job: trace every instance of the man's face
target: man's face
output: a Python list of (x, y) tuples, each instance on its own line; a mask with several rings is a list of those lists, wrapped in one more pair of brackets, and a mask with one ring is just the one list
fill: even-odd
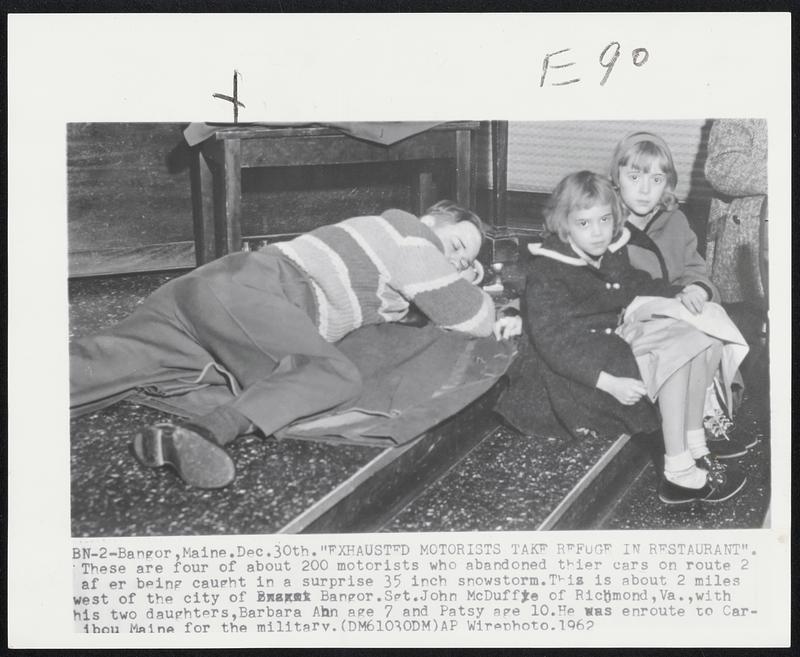
[(469, 268), (478, 255), (482, 241), (481, 234), (476, 226), (466, 221), (462, 221), (454, 224), (440, 223), (434, 223), (431, 228), (443, 244), (445, 256), (459, 272)]

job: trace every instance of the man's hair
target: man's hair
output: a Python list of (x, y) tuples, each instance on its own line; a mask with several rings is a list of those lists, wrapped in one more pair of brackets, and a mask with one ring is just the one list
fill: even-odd
[(656, 165), (666, 175), (667, 183), (659, 203), (667, 210), (671, 210), (679, 205), (674, 191), (677, 185), (677, 172), (670, 149), (662, 138), (652, 133), (644, 132), (637, 132), (629, 135), (618, 143), (612, 156), (610, 167), (610, 176), (615, 186), (619, 189), (619, 171), (621, 167), (628, 166), (644, 173), (649, 173)]
[(586, 209), (598, 204), (606, 204), (610, 206), (614, 222), (614, 237), (618, 237), (624, 223), (624, 215), (621, 202), (618, 195), (609, 179), (592, 172), (583, 170), (569, 175), (560, 181), (550, 196), (545, 210), (546, 228), (548, 234), (557, 234), (565, 244), (568, 240), (568, 221), (571, 213), (579, 209)]
[(424, 214), (433, 217), (437, 223), (453, 224), (465, 221), (470, 223), (476, 227), (480, 234), (482, 243), (486, 236), (486, 231), (484, 223), (477, 214), (464, 208), (449, 200), (441, 200), (428, 208)]

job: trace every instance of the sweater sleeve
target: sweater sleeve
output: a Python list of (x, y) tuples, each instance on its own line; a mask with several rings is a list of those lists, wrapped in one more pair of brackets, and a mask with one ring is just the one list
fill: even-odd
[(753, 157), (755, 135), (754, 130), (759, 128), (758, 123), (750, 126), (744, 120), (723, 119), (714, 121), (709, 137), (708, 156), (705, 167), (705, 176), (717, 192), (733, 197), (767, 194), (767, 163), (759, 157)]
[(478, 337), (484, 337), (492, 334), (495, 318), (494, 302), (488, 294), (462, 277), (435, 244), (436, 236), (414, 216), (396, 211), (387, 211), (382, 216), (392, 228), (388, 234), (391, 248), (381, 245), (381, 259), (387, 270), (392, 286), (406, 299), (413, 302), (433, 323), (442, 328)]
[(544, 361), (557, 374), (590, 387), (595, 387), (601, 371), (612, 373), (620, 363), (633, 358), (630, 346), (620, 337), (612, 332), (590, 332), (582, 320), (578, 306), (571, 298), (571, 294), (566, 284), (555, 276), (533, 271), (528, 277), (526, 284), (525, 308), (524, 316), (527, 334)]
[(412, 288), (408, 287), (403, 291), (433, 323), (442, 328), (459, 332), (478, 337), (485, 337), (492, 334), (495, 318), (495, 310), (493, 301), (489, 295), (476, 286), (466, 281), (456, 273), (454, 279), (447, 273), (444, 278), (433, 279), (423, 290), (418, 284)]

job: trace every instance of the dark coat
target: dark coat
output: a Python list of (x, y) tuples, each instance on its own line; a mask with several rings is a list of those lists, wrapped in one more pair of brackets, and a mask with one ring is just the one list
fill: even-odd
[(630, 346), (615, 333), (622, 310), (637, 296), (672, 296), (681, 290), (630, 266), (626, 245), (630, 235), (625, 229), (622, 235), (602, 258), (599, 268), (592, 266), (556, 236), (549, 237), (544, 244), (530, 248), (534, 256), (527, 264), (526, 288), (522, 307), (526, 333), (531, 343), (522, 348), (510, 374), (511, 386), (500, 402), (498, 410), (510, 424), (527, 434), (580, 436), (594, 433), (608, 435), (651, 431), (658, 428), (658, 417), (652, 404), (645, 398), (631, 406), (622, 405), (611, 395), (595, 387), (600, 372), (622, 377), (641, 378)]

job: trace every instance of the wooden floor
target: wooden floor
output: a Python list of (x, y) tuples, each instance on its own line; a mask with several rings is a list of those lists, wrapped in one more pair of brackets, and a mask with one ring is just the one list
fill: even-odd
[[(744, 368), (749, 389), (737, 422), (743, 430), (759, 435), (759, 445), (741, 460), (751, 479), (743, 495), (714, 508), (692, 508), (678, 514), (661, 506), (654, 492), (659, 476), (652, 456), (661, 446), (625, 436), (597, 440), (563, 441), (525, 436), (503, 426), (490, 407), (502, 384), (462, 412), (404, 447), (390, 449), (244, 437), (230, 448), (240, 474), (233, 486), (218, 492), (189, 490), (171, 471), (142, 469), (130, 453), (130, 440), (141, 425), (164, 419), (164, 413), (126, 403), (71, 421), (72, 529), (74, 536), (96, 536), (378, 531), (388, 532), (594, 529), (760, 527), (769, 501), (769, 405), (768, 372), (763, 349)], [(90, 334), (123, 318), (148, 293), (177, 274), (163, 273), (75, 279), (70, 282), (70, 337)]]

